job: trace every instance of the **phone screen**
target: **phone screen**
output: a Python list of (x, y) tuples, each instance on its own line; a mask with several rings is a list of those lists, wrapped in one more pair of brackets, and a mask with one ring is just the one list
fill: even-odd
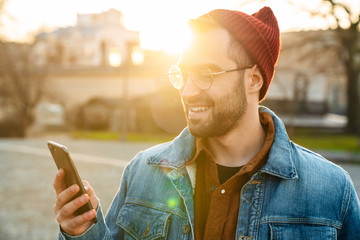
[[(48, 146), (56, 165), (58, 169), (63, 169), (65, 172), (65, 182), (66, 188), (76, 184), (80, 187), (80, 191), (72, 198), (72, 200), (86, 193), (80, 177), (73, 161), (70, 156), (68, 149), (65, 146), (52, 141), (48, 141)], [(80, 215), (84, 213), (93, 209), (90, 200), (86, 204), (79, 208), (76, 212), (77, 215)], [(95, 224), (97, 221), (96, 217), (93, 220)]]

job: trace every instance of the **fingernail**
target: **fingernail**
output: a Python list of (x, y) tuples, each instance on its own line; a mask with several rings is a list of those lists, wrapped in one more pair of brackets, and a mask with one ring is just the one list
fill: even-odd
[(78, 190), (78, 186), (77, 185), (73, 185), (71, 188), (72, 193), (73, 192), (76, 192)]
[(90, 217), (94, 217), (96, 215), (96, 211), (94, 210), (89, 211), (88, 213)]
[(83, 204), (84, 203), (87, 201), (87, 196), (86, 195), (82, 195), (80, 198), (80, 200)]

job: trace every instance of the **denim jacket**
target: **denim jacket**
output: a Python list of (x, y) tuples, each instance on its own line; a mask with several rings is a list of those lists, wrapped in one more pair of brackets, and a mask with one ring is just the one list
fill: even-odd
[[(360, 205), (352, 182), (348, 174), (342, 169), (316, 154), (295, 144), (289, 140), (284, 126), (280, 119), (267, 108), (260, 107), (259, 111), (268, 111), (273, 117), (276, 131), (274, 142), (270, 151), (267, 164), (246, 183), (241, 190), (241, 196), (236, 233), (236, 239), (250, 239), (254, 240), (271, 239), (315, 239), (349, 239), (353, 240), (360, 239)], [(159, 145), (139, 153), (128, 165), (123, 174), (120, 188), (104, 220), (100, 206), (97, 213), (98, 222), (82, 235), (75, 237), (60, 233), (59, 239), (103, 240), (122, 239), (167, 239), (176, 240), (194, 239), (194, 192), (196, 169), (195, 165), (186, 166), (186, 162), (191, 159), (195, 152), (195, 139), (186, 128), (182, 133), (171, 142)]]

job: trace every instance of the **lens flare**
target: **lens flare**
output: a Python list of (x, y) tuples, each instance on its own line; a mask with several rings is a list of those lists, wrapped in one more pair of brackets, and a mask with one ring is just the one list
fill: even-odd
[(178, 200), (174, 198), (170, 198), (169, 200), (168, 198), (167, 205), (172, 208), (178, 207), (177, 206), (178, 204)]

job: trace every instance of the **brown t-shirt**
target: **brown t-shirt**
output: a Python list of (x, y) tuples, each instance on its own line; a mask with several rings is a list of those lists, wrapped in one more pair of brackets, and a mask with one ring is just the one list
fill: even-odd
[(203, 139), (197, 139), (196, 144), (196, 153), (194, 157), (188, 164), (196, 161), (197, 167), (194, 202), (195, 214), (195, 240), (201, 240), (222, 239), (226, 240), (235, 238), (240, 199), (240, 193), (241, 189), (250, 179), (253, 174), (260, 170), (261, 167), (266, 164), (268, 157), (268, 153), (274, 140), (275, 130), (273, 120), (271, 115), (267, 113), (260, 113), (260, 121), (266, 132), (266, 138), (264, 146), (259, 153), (255, 156), (234, 175), (222, 184), (220, 184), (217, 166), (211, 153), (206, 148)]

